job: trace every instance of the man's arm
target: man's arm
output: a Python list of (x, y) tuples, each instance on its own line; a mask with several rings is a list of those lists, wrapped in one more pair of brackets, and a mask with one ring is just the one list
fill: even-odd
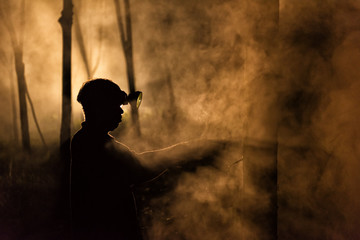
[(192, 165), (209, 165), (215, 162), (216, 159), (219, 154), (224, 151), (226, 143), (221, 141), (209, 140), (193, 140), (179, 143), (165, 148), (143, 152), (138, 154), (137, 155), (143, 165), (148, 168), (155, 170), (167, 169), (167, 168), (175, 166), (182, 166), (191, 164)]

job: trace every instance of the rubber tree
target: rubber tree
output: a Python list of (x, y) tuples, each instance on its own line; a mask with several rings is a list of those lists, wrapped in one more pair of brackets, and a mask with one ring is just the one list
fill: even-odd
[(62, 76), (62, 113), (60, 135), (60, 143), (61, 149), (62, 154), (68, 154), (69, 152), (71, 132), (71, 35), (72, 23), (73, 7), (72, 0), (63, 0), (63, 10), (59, 22), (62, 28), (63, 38), (63, 49)]
[(25, 71), (25, 67), (23, 61), (23, 39), (24, 15), (24, 1), (22, 1), (21, 7), (20, 32), (20, 36), (21, 37), (17, 38), (14, 26), (12, 24), (10, 17), (5, 16), (4, 5), (1, 6), (0, 16), (6, 27), (8, 31), (10, 38), (14, 55), (15, 70), (17, 78), (18, 88), (18, 92), (20, 115), (21, 132), (22, 140), (22, 145), (24, 150), (28, 152), (31, 150), (30, 145), (30, 141), (29, 128), (27, 108), (26, 99), (26, 92)]
[(60, 186), (59, 211), (58, 213), (60, 218), (64, 218), (64, 222), (69, 222), (70, 216), (69, 188), (70, 182), (70, 148), (71, 126), (71, 35), (72, 23), (73, 7), (72, 0), (63, 0), (63, 10), (59, 22), (62, 28), (63, 38), (63, 46), (62, 79), (62, 113), (60, 135), (60, 156), (59, 175), (61, 184)]
[[(129, 0), (124, 0), (123, 2), (125, 14), (123, 18), (121, 6), (119, 0), (114, 0), (119, 30), (120, 36), (121, 41), (124, 52), (126, 63), (127, 75), (128, 77), (129, 93), (135, 93), (135, 78), (134, 71), (133, 54), (132, 35), (131, 16), (130, 5)], [(139, 137), (141, 135), (139, 119), (138, 110), (135, 104), (131, 104), (131, 112), (132, 120), (136, 133)], [(125, 24), (123, 23), (123, 19), (125, 19)]]
[(72, 4), (72, 0), (63, 0), (64, 7), (59, 22), (62, 28), (63, 38), (63, 47), (62, 80), (62, 116), (61, 123), (60, 140), (60, 144), (64, 144), (70, 140), (71, 132), (71, 39), (72, 17), (73, 13), (72, 12), (73, 5)]
[[(91, 55), (87, 53), (87, 51), (83, 35), (83, 31), (82, 26), (81, 26), (79, 17), (81, 6), (82, 1), (79, 0), (75, 6), (74, 14), (74, 18), (75, 36), (78, 44), (81, 57), (84, 63), (84, 64), (88, 79), (92, 79), (99, 65), (100, 61), (101, 50), (102, 44), (102, 26), (100, 26), (99, 31), (99, 46), (98, 44), (99, 53), (95, 61), (92, 61)], [(103, 6), (104, 2), (101, 2), (102, 6)], [(91, 26), (87, 28), (92, 28)]]

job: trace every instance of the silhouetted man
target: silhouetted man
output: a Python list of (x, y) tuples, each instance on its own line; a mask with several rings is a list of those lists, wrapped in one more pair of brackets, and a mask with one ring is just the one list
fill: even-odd
[(71, 155), (72, 159), (71, 172), (71, 194), (72, 224), (75, 239), (141, 239), (141, 234), (138, 224), (134, 201), (130, 185), (145, 181), (151, 178), (154, 174), (142, 166), (127, 147), (114, 140), (108, 133), (116, 128), (121, 121), (123, 112), (121, 105), (127, 101), (127, 94), (120, 89), (116, 84), (109, 80), (103, 79), (95, 79), (84, 84), (80, 90), (77, 99), (82, 104), (85, 117), (82, 127), (73, 137), (71, 145)]
[[(121, 105), (128, 102), (128, 96), (112, 81), (104, 79), (95, 79), (85, 83), (80, 90), (77, 99), (82, 104), (85, 117), (82, 127), (74, 136), (71, 143), (71, 200), (73, 233), (75, 239), (99, 239), (106, 240), (110, 239), (131, 240), (143, 239), (139, 228), (131, 186), (154, 178), (161, 171), (152, 171), (142, 166), (136, 157), (141, 157), (151, 159), (157, 159), (158, 165), (163, 166), (184, 163), (194, 160), (213, 159), (220, 145), (214, 142), (206, 141), (205, 146), (200, 142), (193, 141), (189, 144), (180, 144), (157, 151), (151, 151), (138, 155), (131, 151), (124, 145), (116, 141), (108, 133), (116, 128), (121, 121), (123, 112)], [(200, 160), (194, 164), (202, 164)]]

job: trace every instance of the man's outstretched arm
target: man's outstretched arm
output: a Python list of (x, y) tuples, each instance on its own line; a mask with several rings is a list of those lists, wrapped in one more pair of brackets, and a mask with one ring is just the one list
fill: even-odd
[(217, 157), (225, 150), (226, 146), (226, 142), (214, 140), (193, 140), (179, 143), (171, 146), (160, 149), (155, 150), (147, 151), (137, 154), (137, 156), (143, 165), (144, 166), (150, 169), (157, 170), (159, 171), (176, 166), (193, 165), (191, 166), (204, 165), (210, 165), (214, 163)]

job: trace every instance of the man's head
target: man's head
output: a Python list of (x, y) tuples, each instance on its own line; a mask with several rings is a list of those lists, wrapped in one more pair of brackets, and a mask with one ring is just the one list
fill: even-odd
[(85, 82), (82, 86), (77, 97), (77, 101), (83, 106), (86, 122), (90, 123), (99, 128), (99, 130), (110, 131), (115, 129), (121, 121), (121, 116), (123, 112), (120, 106), (127, 101), (127, 94), (119, 88), (119, 86), (110, 80), (104, 79), (95, 79)]

